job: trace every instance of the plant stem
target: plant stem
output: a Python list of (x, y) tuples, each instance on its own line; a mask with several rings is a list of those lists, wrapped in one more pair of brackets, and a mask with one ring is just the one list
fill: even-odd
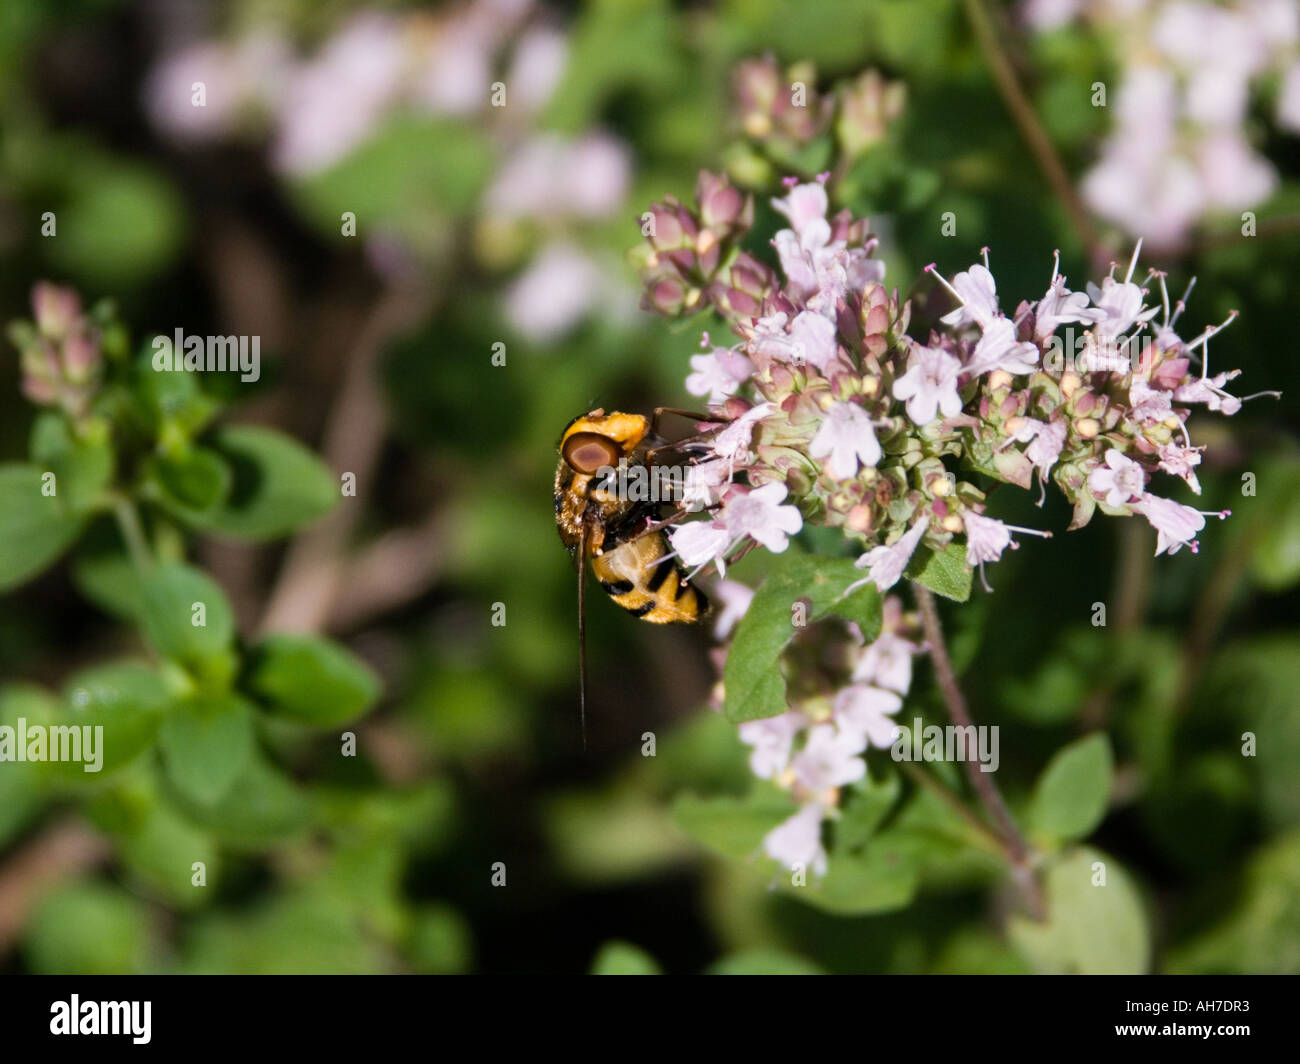
[(964, 0), (964, 6), (978, 44), (988, 64), (998, 90), (1011, 116), (1069, 217), (1073, 228), (1090, 255), (1094, 268), (1103, 269), (1110, 254), (1102, 244), (1088, 212), (1077, 192), (1056, 150), (1019, 83), (1011, 63), (999, 42), (997, 32), (982, 0)]
[(152, 556), (136, 506), (132, 500), (124, 496), (114, 504), (114, 515), (134, 566), (139, 574), (143, 575), (152, 569)]
[(915, 763), (905, 761), (898, 763), (903, 772), (916, 783), (933, 794), (968, 825), (983, 845), (1003, 858), (1010, 859), (1010, 853), (1006, 842), (989, 828), (962, 800), (931, 773)]
[[(975, 761), (964, 758), (963, 766), (974, 792), (1001, 834), (1007, 855), (1031, 913), (1037, 919), (1042, 919), (1044, 909), (1042, 897), (1031, 866), (1031, 854), (1028, 846), (1015, 824), (990, 774), (982, 771)], [(963, 728), (974, 728), (964, 696), (961, 691), (948, 653), (933, 593), (921, 584), (912, 582), (937, 680), (953, 725)]]

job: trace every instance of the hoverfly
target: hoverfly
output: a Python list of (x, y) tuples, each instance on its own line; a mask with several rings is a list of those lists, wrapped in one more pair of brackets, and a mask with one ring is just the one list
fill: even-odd
[(586, 648), (585, 643), (585, 586), (588, 563), (597, 582), (613, 601), (634, 616), (655, 624), (698, 623), (707, 613), (709, 602), (672, 556), (665, 526), (684, 514), (682, 510), (661, 521), (665, 500), (635, 499), (619, 489), (616, 471), (650, 471), (659, 452), (675, 451), (690, 463), (692, 452), (700, 450), (699, 436), (669, 444), (658, 435), (658, 423), (663, 414), (673, 414), (708, 423), (717, 419), (670, 408), (657, 408), (648, 424), (645, 416), (597, 409), (575, 418), (564, 429), (559, 445), (560, 458), (554, 485), (554, 505), (558, 532), (578, 567), (578, 628), (580, 648), (580, 709), (585, 745)]

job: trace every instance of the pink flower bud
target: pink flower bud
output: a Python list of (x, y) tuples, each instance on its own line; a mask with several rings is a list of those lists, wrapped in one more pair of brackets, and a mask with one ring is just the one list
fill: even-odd
[(39, 282), (32, 288), (32, 304), (36, 323), (40, 332), (47, 337), (60, 338), (68, 333), (81, 316), (81, 302), (74, 290), (47, 282)]

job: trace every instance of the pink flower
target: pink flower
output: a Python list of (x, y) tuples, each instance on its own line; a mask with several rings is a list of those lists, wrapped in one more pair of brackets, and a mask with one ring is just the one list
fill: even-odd
[(958, 389), (958, 378), (961, 368), (960, 361), (954, 356), (940, 349), (914, 344), (909, 355), (908, 370), (893, 383), (893, 394), (895, 398), (906, 401), (907, 414), (915, 425), (924, 426), (934, 420), (938, 412), (949, 418), (960, 412), (962, 405)]
[(1104, 495), (1107, 505), (1114, 507), (1124, 506), (1133, 498), (1142, 496), (1145, 490), (1146, 476), (1141, 466), (1113, 447), (1107, 453), (1104, 465), (1096, 468), (1090, 473), (1088, 483), (1090, 490), (1097, 495)]
[(831, 231), (825, 217), (829, 205), (824, 186), (818, 182), (794, 186), (784, 199), (772, 199), (772, 206), (789, 220), (792, 229), (804, 249), (813, 250), (823, 247), (830, 241)]
[(1158, 451), (1159, 465), (1162, 470), (1183, 479), (1197, 495), (1201, 492), (1199, 481), (1193, 468), (1201, 463), (1201, 449), (1192, 447), (1178, 445), (1170, 441), (1161, 446)]
[(791, 761), (791, 767), (798, 782), (814, 794), (821, 794), (831, 789), (862, 779), (866, 771), (865, 762), (859, 756), (865, 745), (862, 735), (842, 730), (829, 724), (818, 724), (809, 729), (805, 746)]
[(604, 279), (601, 271), (583, 251), (568, 242), (556, 242), (545, 248), (505, 293), (506, 316), (513, 328), (538, 343), (552, 343), (573, 329), (595, 305), (601, 292)]
[(810, 444), (809, 453), (815, 459), (829, 459), (826, 469), (834, 480), (847, 480), (857, 473), (859, 461), (866, 466), (875, 466), (882, 456), (882, 450), (877, 440), (870, 416), (862, 407), (852, 402), (835, 402), (827, 412), (820, 428)]
[(802, 517), (796, 505), (781, 505), (788, 493), (784, 484), (773, 482), (747, 492), (733, 494), (724, 502), (723, 515), (727, 529), (733, 538), (749, 536), (774, 553), (782, 553), (788, 547), (788, 536), (799, 532), (802, 527)]
[(834, 703), (834, 716), (839, 727), (845, 734), (853, 736), (859, 750), (869, 745), (883, 749), (893, 744), (899, 726), (890, 717), (902, 707), (902, 700), (897, 693), (864, 684), (854, 684), (839, 690)]
[(687, 567), (697, 568), (712, 562), (717, 566), (719, 574), (725, 574), (725, 558), (733, 538), (731, 534), (720, 520), (708, 521), (695, 521), (676, 527), (669, 534), (673, 550)]
[(693, 372), (686, 379), (686, 389), (692, 395), (706, 397), (709, 404), (716, 405), (735, 392), (754, 370), (753, 364), (744, 354), (726, 348), (714, 347), (712, 353), (692, 356), (690, 362)]
[(1038, 428), (1033, 441), (1025, 452), (1026, 456), (1037, 468), (1042, 476), (1046, 476), (1058, 459), (1066, 440), (1067, 430), (1065, 420), (1045, 423), (1036, 421)]
[(751, 444), (754, 426), (775, 408), (775, 404), (767, 402), (756, 405), (731, 422), (712, 438), (712, 452), (732, 465), (743, 464), (749, 461)]
[(997, 562), (1008, 546), (1014, 547), (1011, 536), (1011, 527), (995, 519), (971, 512), (966, 512), (962, 517), (967, 540), (966, 562), (972, 567), (987, 562)]
[(811, 311), (803, 311), (797, 315), (791, 324), (790, 333), (790, 361), (798, 364), (809, 363), (825, 374), (837, 358), (838, 351), (835, 325), (829, 319)]
[(682, 496), (679, 501), (682, 508), (689, 512), (695, 512), (711, 507), (720, 501), (723, 492), (731, 480), (731, 472), (726, 461), (721, 459), (716, 459), (696, 463), (687, 467)]
[(973, 322), (985, 329), (999, 314), (995, 280), (986, 265), (974, 264), (968, 271), (957, 273), (950, 285), (936, 273), (936, 277), (958, 298), (961, 304), (957, 309), (943, 316), (941, 320), (950, 326), (957, 327)]
[(885, 632), (869, 645), (853, 670), (852, 680), (904, 694), (909, 690), (912, 676), (912, 656), (916, 649), (911, 642), (890, 632)]
[(1103, 314), (1095, 326), (1098, 336), (1105, 340), (1112, 340), (1124, 333), (1136, 323), (1147, 321), (1157, 313), (1159, 308), (1143, 308), (1143, 289), (1130, 281), (1118, 282), (1112, 277), (1105, 277), (1100, 288), (1089, 281), (1087, 289), (1096, 309)]
[(832, 229), (825, 216), (828, 204), (824, 187), (819, 183), (799, 185), (793, 188), (786, 198), (773, 200), (773, 206), (790, 220), (791, 228), (778, 231), (772, 241), (787, 280), (786, 293), (796, 301), (830, 320), (834, 319), (836, 308), (849, 287), (859, 292), (867, 283), (884, 280), (884, 265), (870, 257), (867, 248), (848, 248), (844, 240), (832, 240)]
[(279, 108), (279, 129), (271, 152), (276, 169), (295, 175), (317, 173), (343, 158), (369, 136), (401, 92), (404, 48), (399, 21), (384, 14), (366, 12), (356, 15), (340, 28), (311, 60), (296, 67)]
[(1177, 388), (1174, 392), (1175, 399), (1184, 403), (1205, 403), (1210, 410), (1220, 412), (1229, 417), (1240, 411), (1242, 400), (1223, 391), (1224, 384), (1238, 375), (1240, 371), (1232, 371), (1218, 374), (1213, 377), (1204, 377)]
[(866, 552), (856, 560), (855, 567), (868, 569), (867, 581), (874, 583), (881, 592), (886, 591), (900, 579), (918, 544), (928, 528), (931, 519), (927, 515), (894, 543), (887, 546), (878, 546)]
[(531, 111), (537, 111), (548, 101), (563, 75), (568, 56), (568, 41), (564, 33), (545, 26), (534, 26), (523, 33), (514, 49), (509, 72), (505, 80), (509, 88), (512, 104), (516, 103)]
[(1156, 556), (1167, 551), (1171, 556), (1184, 546), (1189, 546), (1196, 552), (1195, 536), (1205, 525), (1204, 515), (1193, 508), (1162, 497), (1147, 494), (1132, 504), (1132, 509), (1146, 517), (1158, 534)]
[(763, 849), (766, 854), (779, 862), (788, 869), (805, 868), (820, 876), (825, 874), (827, 866), (827, 855), (821, 843), (821, 825), (826, 811), (818, 802), (809, 802), (790, 818), (770, 831), (763, 840)]
[(754, 776), (764, 779), (771, 779), (782, 774), (789, 763), (794, 738), (808, 722), (804, 715), (794, 712), (788, 712), (779, 716), (742, 723), (738, 728), (741, 741), (753, 748), (749, 763)]
[(1170, 393), (1166, 390), (1151, 387), (1146, 381), (1136, 380), (1129, 389), (1130, 414), (1136, 421), (1149, 423), (1162, 421), (1171, 415), (1172, 409)]
[(1016, 326), (1006, 317), (997, 317), (988, 322), (984, 327), (982, 335), (974, 350), (966, 371), (976, 376), (999, 369), (1014, 375), (1025, 375), (1035, 371), (1039, 357), (1039, 349), (1034, 343), (1017, 340)]
[(713, 598), (722, 604), (715, 621), (714, 638), (720, 642), (725, 641), (747, 611), (756, 591), (753, 588), (735, 581), (723, 579), (712, 587)]
[(1101, 318), (1101, 312), (1089, 308), (1087, 295), (1082, 292), (1072, 292), (1065, 287), (1065, 278), (1054, 275), (1046, 295), (1034, 306), (1034, 336), (1040, 342), (1046, 341), (1061, 324), (1074, 322), (1091, 323)]
[(485, 195), (486, 206), (492, 214), (510, 218), (554, 219), (561, 217), (596, 218), (607, 216), (621, 207), (629, 180), (630, 162), (627, 148), (622, 142), (606, 134), (593, 132), (574, 142), (550, 133), (535, 135), (526, 141), (507, 158)]

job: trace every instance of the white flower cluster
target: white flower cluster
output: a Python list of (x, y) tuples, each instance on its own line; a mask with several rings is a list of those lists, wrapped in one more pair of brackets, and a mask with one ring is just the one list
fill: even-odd
[[(632, 311), (632, 293), (569, 232), (585, 222), (613, 217), (622, 209), (631, 178), (631, 154), (623, 141), (598, 129), (573, 136), (535, 131), (535, 120), (565, 73), (569, 49), (567, 36), (548, 22), (534, 0), (468, 0), (434, 12), (361, 11), (345, 21), (309, 54), (300, 52), (285, 29), (270, 23), (232, 40), (203, 40), (167, 53), (145, 80), (145, 106), (155, 125), (176, 142), (189, 146), (244, 137), (265, 138), (271, 167), (289, 180), (311, 177), (343, 161), (396, 117), (413, 116), (490, 121), (501, 161), (482, 198), (482, 238), (475, 246), (532, 244), (502, 230), (530, 223), (541, 232), (536, 253), (504, 293), (505, 317), (518, 332), (540, 344), (557, 340), (597, 309), (615, 316)], [(409, 271), (415, 234), (388, 232), (372, 225), (365, 236), (371, 263), (384, 275)], [(505, 87), (507, 107), (491, 106), (496, 83)]]
[(1276, 188), (1278, 176), (1273, 166), (1253, 148), (1246, 132), (1252, 92), (1275, 79), (1280, 86), (1273, 111), (1278, 127), (1300, 133), (1300, 6), (1289, 0), (1030, 0), (1023, 7), (1029, 25), (1047, 31), (1082, 15), (1118, 43), (1123, 74), (1112, 106), (1117, 120), (1098, 161), (1083, 180), (1082, 191), (1091, 208), (1133, 234), (1161, 247), (1177, 245), (1206, 214), (1216, 211), (1239, 211), (1261, 204)]
[[(850, 622), (849, 681), (829, 703), (824, 699), (813, 699), (779, 716), (740, 724), (740, 739), (752, 748), (749, 765), (755, 776), (772, 781), (792, 793), (801, 808), (764, 838), (763, 852), (791, 870), (806, 869), (819, 876), (826, 872), (826, 854), (820, 837), (823, 820), (835, 816), (841, 788), (866, 777), (865, 752), (872, 747), (883, 749), (893, 745), (897, 726), (892, 718), (902, 706), (912, 681), (912, 658), (921, 648), (904, 636), (901, 603), (891, 595), (884, 601), (884, 623), (879, 638), (864, 646), (861, 631)], [(725, 580), (719, 596), (727, 605), (726, 624), (729, 629), (753, 594), (742, 585)]]

